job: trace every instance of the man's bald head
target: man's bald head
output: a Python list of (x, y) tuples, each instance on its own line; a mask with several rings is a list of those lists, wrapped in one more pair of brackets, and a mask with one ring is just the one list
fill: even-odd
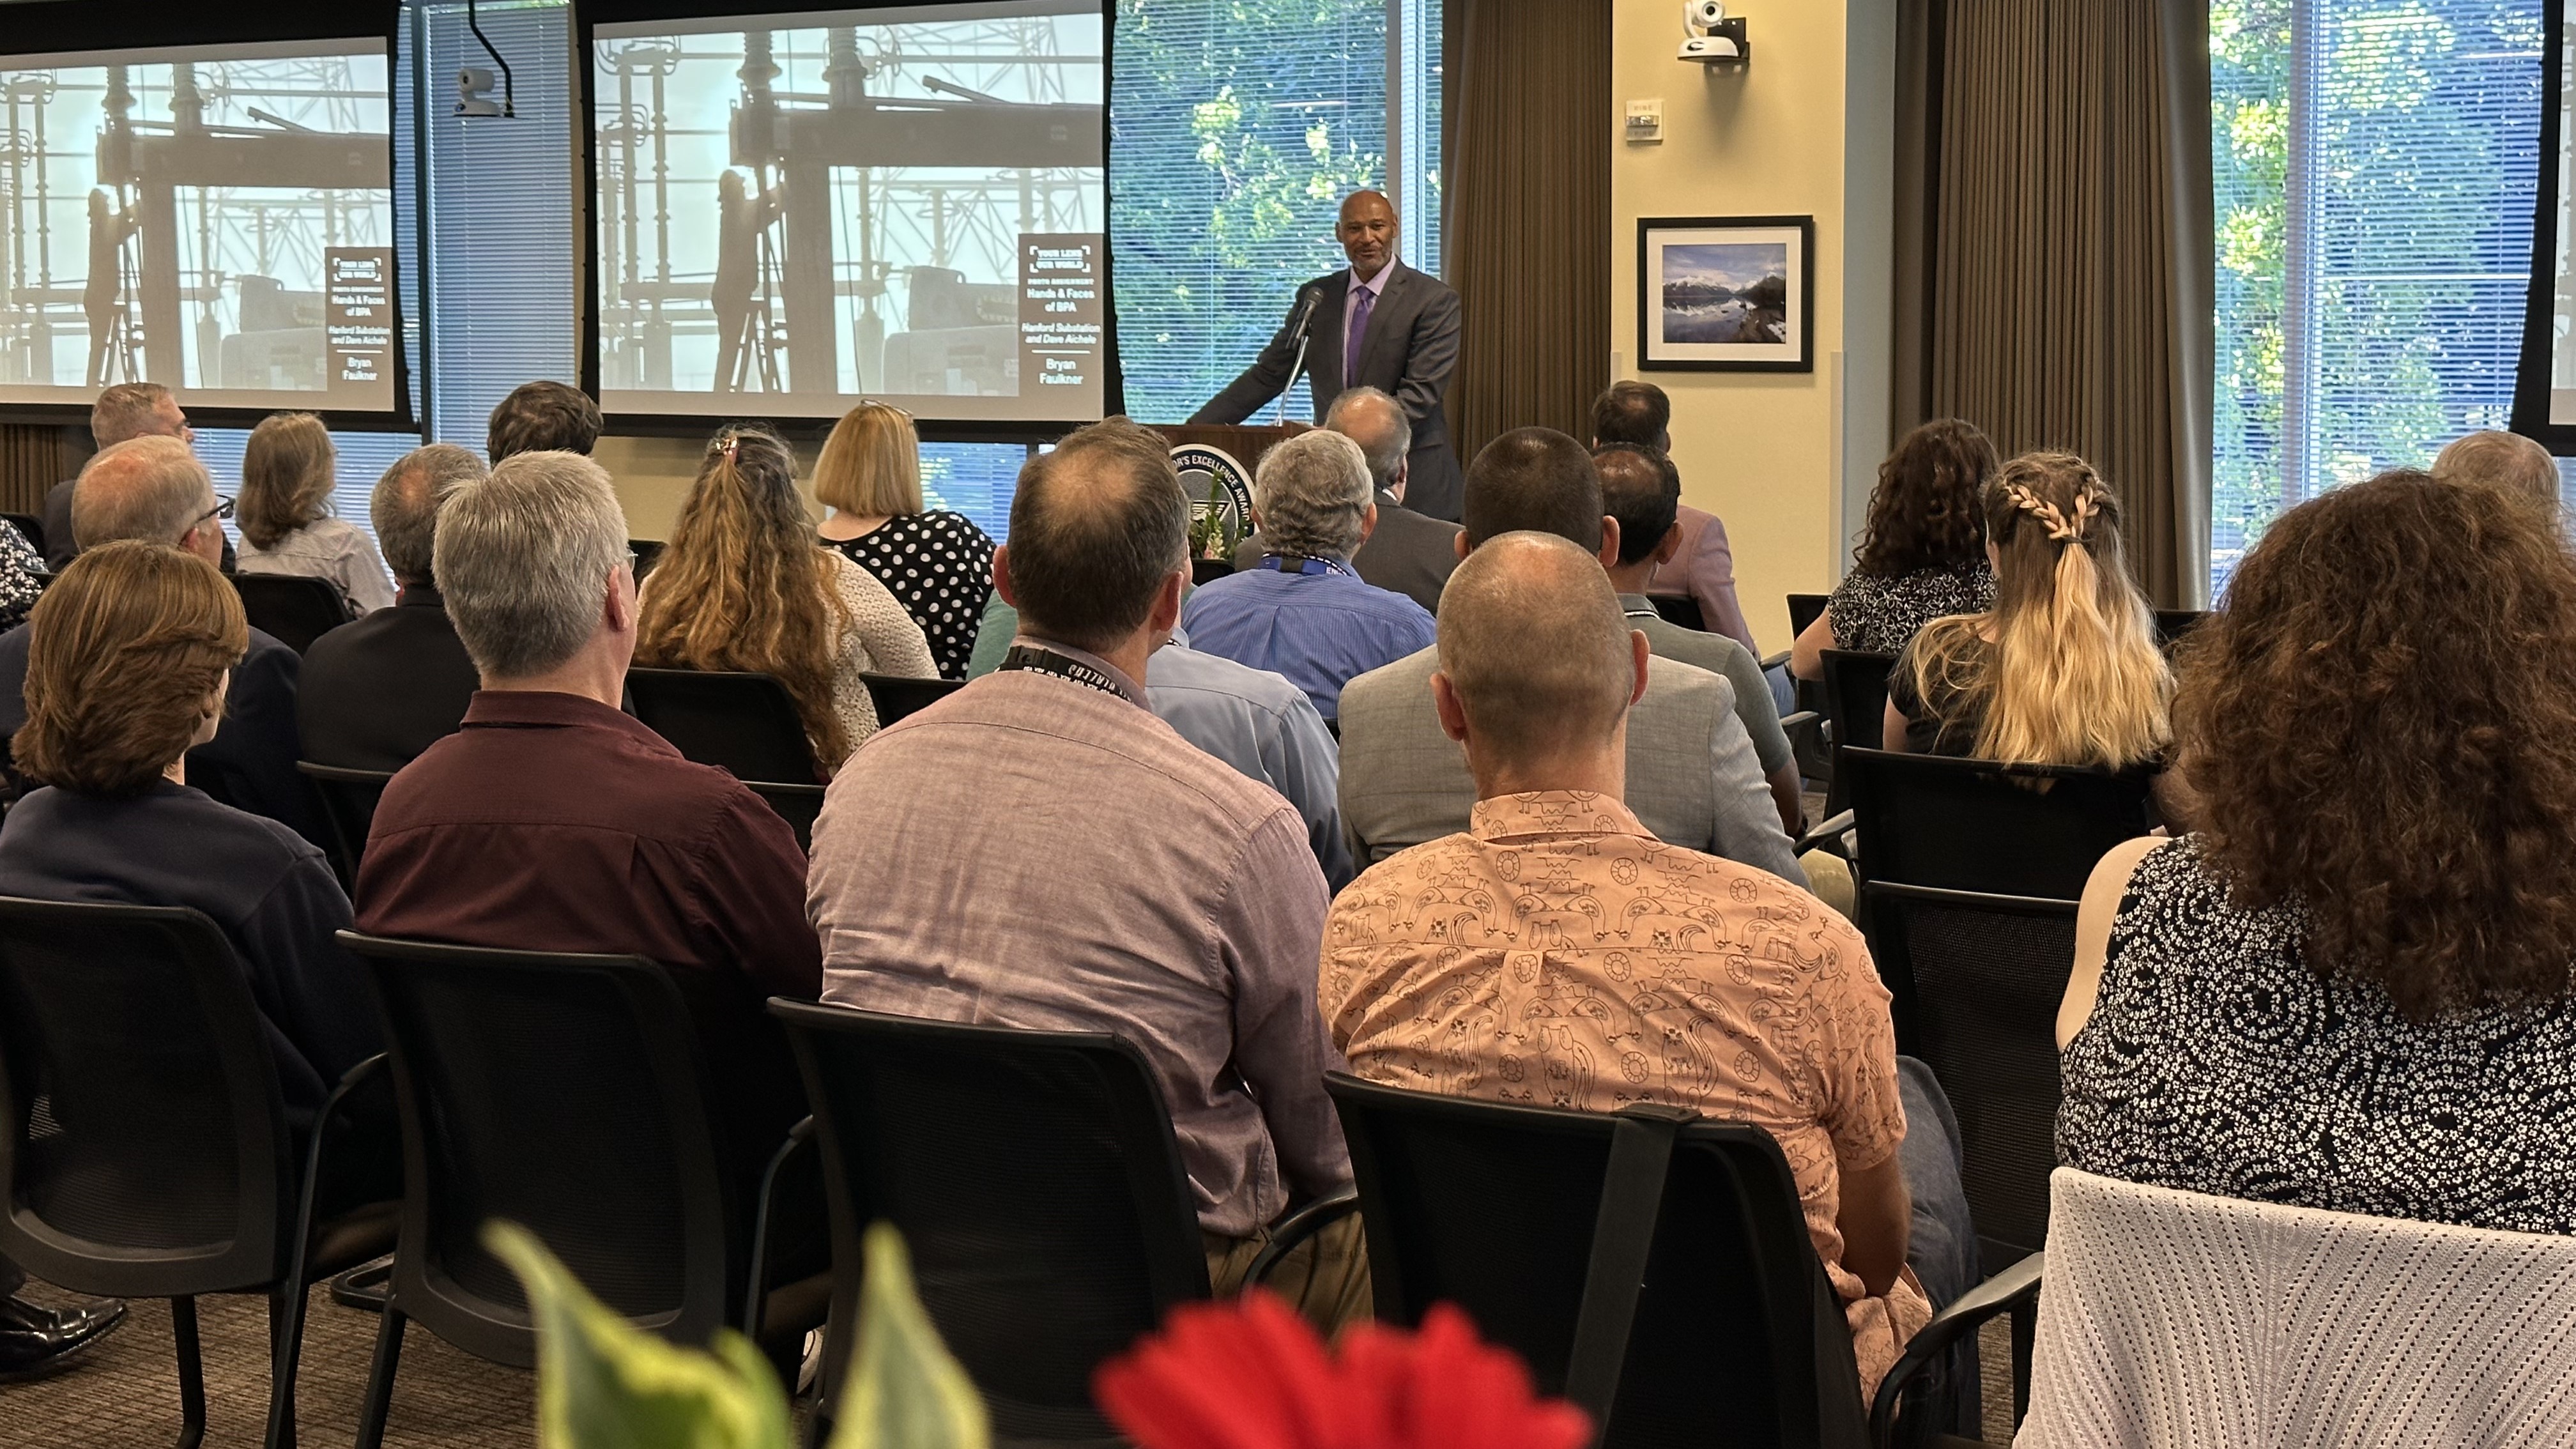
[(1503, 434), (1481, 449), (1466, 472), (1462, 520), (1465, 540), (1471, 548), (1507, 532), (1534, 531), (1555, 534), (1592, 554), (1602, 548), (1604, 512), (1601, 484), (1592, 457), (1580, 443), (1564, 433), (1541, 427), (1522, 427)]
[(2450, 443), (2438, 455), (2431, 471), (2434, 477), (2446, 481), (2483, 483), (2502, 488), (2555, 511), (2559, 504), (2560, 476), (2556, 461), (2546, 448), (2526, 436), (2490, 430), (2470, 433)]
[(1442, 591), (1437, 634), (1440, 673), (1466, 716), (1468, 748), (1481, 766), (1526, 764), (1574, 749), (1598, 748), (1611, 739), (1639, 684), (1633, 636), (1607, 576), (1593, 554), (1555, 535), (1517, 531), (1492, 539), (1463, 561)]
[(1004, 560), (1012, 597), (1029, 633), (1078, 647), (1107, 653), (1144, 626), (1165, 578), (1187, 567), (1190, 505), (1162, 437), (1122, 417), (1079, 429), (1023, 467), (1014, 497)]
[(95, 454), (79, 475), (73, 490), (72, 521), (75, 541), (82, 550), (124, 538), (181, 547), (188, 534), (207, 518), (216, 503), (210, 474), (185, 443), (171, 436), (146, 436), (118, 443)]

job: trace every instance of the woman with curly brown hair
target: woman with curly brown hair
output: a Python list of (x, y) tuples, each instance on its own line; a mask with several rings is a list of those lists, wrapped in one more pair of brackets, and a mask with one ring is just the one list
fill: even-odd
[(2059, 1016), (2064, 1098), (2057, 1129), (2060, 1160), (2090, 1172), (2179, 1189), (2352, 1212), (2518, 1231), (2576, 1233), (2576, 623), (2576, 565), (2545, 517), (2517, 497), (2401, 471), (2328, 494), (2281, 515), (2237, 569), (2223, 608), (2185, 642), (2176, 717), (2181, 772), (2212, 808), (2201, 832), (2117, 847), (2097, 867), (2080, 906), (2077, 964)]
[(795, 485), (793, 454), (777, 435), (759, 426), (728, 427), (711, 439), (665, 551), (641, 591), (635, 664), (656, 667), (757, 672), (775, 675), (794, 699), (822, 774), (829, 777), (878, 724), (861, 674), (871, 672), (929, 679), (937, 672), (922, 631), (875, 576), (820, 544)]
[(1993, 444), (1974, 425), (1955, 419), (1940, 419), (1912, 429), (1883, 462), (1852, 571), (1833, 592), (1823, 613), (1794, 641), (1790, 670), (1801, 679), (1822, 680), (1825, 648), (1895, 654), (1932, 618), (1984, 612), (1994, 604), (1994, 580), (1984, 549), (1982, 490), (1999, 463)]

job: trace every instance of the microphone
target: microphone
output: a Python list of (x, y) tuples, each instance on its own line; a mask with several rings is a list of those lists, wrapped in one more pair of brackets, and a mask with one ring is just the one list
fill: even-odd
[(1278, 410), (1274, 423), (1284, 423), (1288, 394), (1292, 390), (1299, 375), (1306, 370), (1306, 357), (1311, 344), (1310, 329), (1311, 319), (1320, 302), (1322, 287), (1321, 282), (1309, 282), (1301, 290), (1299, 307), (1281, 337), (1295, 337), (1296, 352), (1289, 374), (1278, 395)]
[(1321, 285), (1316, 283), (1308, 283), (1301, 291), (1299, 307), (1286, 330), (1286, 334), (1304, 338), (1312, 317), (1320, 302)]

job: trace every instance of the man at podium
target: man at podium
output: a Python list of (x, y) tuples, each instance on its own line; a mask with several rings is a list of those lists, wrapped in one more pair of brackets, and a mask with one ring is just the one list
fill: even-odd
[(1303, 285), (1292, 302), (1287, 322), (1246, 371), (1188, 420), (1197, 424), (1240, 424), (1292, 385), (1302, 341), (1317, 422), (1337, 395), (1350, 386), (1374, 386), (1397, 398), (1413, 428), (1405, 506), (1439, 519), (1456, 521), (1463, 499), (1463, 474), (1449, 441), (1443, 400), (1459, 354), (1460, 299), (1442, 281), (1398, 262), (1399, 220), (1385, 195), (1368, 189), (1351, 195), (1341, 206), (1336, 233), (1351, 266)]

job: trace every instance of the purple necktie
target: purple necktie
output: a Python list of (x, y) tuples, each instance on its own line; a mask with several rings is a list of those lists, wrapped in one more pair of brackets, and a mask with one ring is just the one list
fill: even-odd
[(1354, 286), (1351, 310), (1346, 330), (1346, 350), (1345, 367), (1341, 382), (1345, 388), (1356, 385), (1366, 328), (1376, 294), (1365, 286)]

